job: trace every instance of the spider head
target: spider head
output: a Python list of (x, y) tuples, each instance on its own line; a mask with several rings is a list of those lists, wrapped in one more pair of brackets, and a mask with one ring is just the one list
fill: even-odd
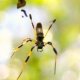
[(43, 50), (44, 43), (42, 42), (38, 42), (37, 45), (37, 50), (38, 52), (42, 52)]

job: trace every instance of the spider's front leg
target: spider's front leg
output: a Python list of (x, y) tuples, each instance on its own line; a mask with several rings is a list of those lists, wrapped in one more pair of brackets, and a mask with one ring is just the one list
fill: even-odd
[(33, 46), (28, 54), (28, 55), (24, 63), (23, 62), (23, 67), (17, 79), (18, 80), (19, 80), (20, 77), (23, 72), (24, 69), (31, 55), (33, 50), (36, 46)]
[(20, 48), (24, 46), (24, 44), (26, 44), (28, 42), (32, 42), (33, 40), (29, 38), (28, 38), (24, 40), (23, 40), (22, 44), (18, 46), (18, 47), (14, 49), (12, 54), (11, 57), (12, 58), (15, 52), (17, 52)]
[(56, 62), (58, 53), (57, 52), (56, 47), (55, 49), (52, 43), (53, 42), (48, 42), (44, 44), (47, 45), (47, 44), (51, 46), (52, 47), (54, 52), (55, 52), (55, 62), (54, 73), (54, 77), (56, 73)]
[(33, 50), (36, 46), (33, 46), (30, 51), (25, 61), (25, 63), (27, 63), (31, 55)]
[(55, 47), (53, 46), (52, 42), (47, 42), (45, 45), (47, 44), (51, 46), (52, 46), (53, 50), (57, 56), (57, 51)]

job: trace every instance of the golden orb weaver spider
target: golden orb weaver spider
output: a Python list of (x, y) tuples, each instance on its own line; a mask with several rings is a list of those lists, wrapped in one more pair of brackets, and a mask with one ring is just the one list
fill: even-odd
[(44, 39), (48, 33), (48, 32), (51, 28), (53, 24), (54, 22), (55, 24), (56, 19), (53, 20), (51, 25), (49, 27), (45, 35), (44, 37), (44, 35), (42, 25), (39, 21), (39, 24), (38, 22), (35, 29), (32, 19), (32, 15), (30, 13), (29, 16), (28, 15), (26, 16), (26, 14), (25, 10), (20, 10), (23, 11), (26, 17), (28, 17), (29, 17), (30, 20), (34, 31), (36, 31), (36, 40), (30, 39), (32, 38), (28, 38), (24, 40), (23, 40), (22, 44), (17, 47), (17, 48), (13, 50), (13, 54), (11, 55), (11, 59), (13, 57), (14, 53), (20, 49), (22, 46), (23, 48), (23, 45), (29, 42), (33, 42), (32, 41), (34, 42), (34, 47), (33, 45), (29, 53), (28, 54), (27, 58), (26, 58), (24, 63), (23, 66), (23, 67), (18, 77), (17, 76), (17, 80), (19, 80), (20, 77), (24, 69), (24, 68), (30, 57), (34, 48), (37, 47), (37, 51), (40, 52), (44, 51), (43, 50), (43, 46), (44, 48), (47, 44), (51, 46), (52, 47), (54, 52), (55, 52), (55, 57), (56, 55), (55, 59), (55, 63), (54, 72), (54, 76), (56, 72), (56, 61), (57, 55), (57, 51), (54, 47), (52, 43), (53, 42), (43, 42)]

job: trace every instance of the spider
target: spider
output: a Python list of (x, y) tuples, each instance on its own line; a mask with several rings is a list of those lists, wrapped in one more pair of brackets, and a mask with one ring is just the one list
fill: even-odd
[[(30, 13), (29, 16), (28, 16), (31, 22), (33, 29), (36, 33), (36, 40), (30, 39), (32, 38), (27, 38), (24, 40), (23, 40), (22, 44), (18, 46), (18, 47), (13, 50), (13, 54), (11, 55), (11, 59), (13, 57), (14, 53), (20, 49), (22, 46), (23, 48), (23, 45), (29, 42), (33, 42), (32, 41), (34, 42), (34, 47), (33, 45), (29, 53), (28, 54), (27, 58), (26, 58), (24, 63), (23, 66), (23, 67), (18, 77), (17, 76), (17, 80), (19, 79), (21, 75), (26, 64), (30, 58), (31, 55), (34, 48), (37, 47), (37, 51), (40, 52), (44, 51), (43, 50), (43, 46), (44, 48), (47, 44), (50, 45), (55, 53), (55, 55), (57, 58), (57, 51), (53, 45), (52, 42), (43, 42), (43, 41), (46, 36), (48, 32), (51, 28), (54, 22), (55, 24), (56, 20), (56, 19), (53, 20), (51, 25), (49, 27), (45, 35), (44, 37), (44, 35), (42, 25), (39, 21), (37, 24), (35, 29), (32, 19), (32, 15)], [(55, 59), (55, 64), (54, 71), (54, 75), (56, 72), (56, 58)]]

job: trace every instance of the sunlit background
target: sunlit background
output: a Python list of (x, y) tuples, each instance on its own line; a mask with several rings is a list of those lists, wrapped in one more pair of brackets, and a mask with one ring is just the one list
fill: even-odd
[[(29, 18), (25, 16), (23, 12), (21, 12), (21, 9), (25, 9), (27, 13), (28, 14), (32, 14), (33, 21), (36, 28), (36, 26), (37, 22), (41, 22), (43, 26), (44, 31), (44, 35), (45, 34), (47, 30), (53, 19), (56, 19), (56, 22), (51, 29), (46, 37), (44, 41), (47, 42), (47, 41), (51, 41), (56, 48), (58, 52), (57, 63), (57, 69), (55, 77), (55, 80), (80, 80), (80, 0), (26, 0), (26, 6), (22, 7), (24, 8), (17, 9), (17, 4), (18, 0), (0, 0), (0, 80), (16, 80), (21, 70), (23, 65), (22, 65), (26, 58), (30, 49), (34, 44), (35, 43), (28, 43), (23, 46), (18, 52), (17, 51), (11, 60), (10, 57), (14, 48), (16, 48), (20, 43), (21, 45), (22, 40), (28, 37), (33, 39), (34, 37), (33, 29)], [(31, 57), (24, 70), (24, 71), (19, 80), (54, 80), (54, 65), (55, 57), (54, 52), (53, 52), (51, 47), (47, 45), (44, 49), (42, 53), (38, 52), (37, 52), (36, 48), (35, 48)], [(23, 18), (21, 17), (24, 16)]]

